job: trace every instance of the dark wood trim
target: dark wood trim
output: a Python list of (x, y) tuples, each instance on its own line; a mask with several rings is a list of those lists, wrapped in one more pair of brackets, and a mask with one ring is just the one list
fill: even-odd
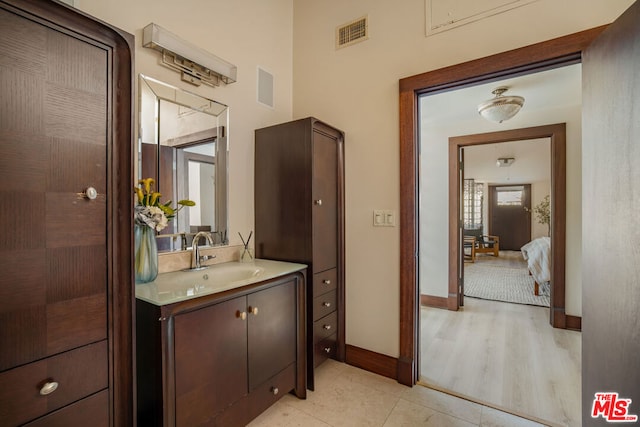
[(417, 137), (418, 118), (417, 113), (418, 96), (422, 93), (455, 89), (508, 76), (527, 73), (577, 62), (581, 60), (583, 50), (607, 27), (602, 26), (577, 33), (472, 61), (401, 79), (399, 83), (399, 113), (400, 161), (400, 240), (402, 244), (400, 250), (400, 341), (399, 360), (398, 381), (411, 386), (416, 383), (418, 375), (417, 365), (418, 359), (419, 338), (417, 310), (419, 306), (417, 275), (417, 214), (418, 210)]
[(417, 161), (417, 95), (412, 91), (401, 91), (400, 96), (400, 234), (400, 303), (400, 351), (398, 375), (398, 381), (403, 384), (411, 386), (416, 383), (418, 377), (417, 366), (419, 342), (417, 323), (419, 321), (417, 297), (419, 287), (417, 281), (418, 254), (417, 233), (418, 208)]
[[(551, 198), (553, 207), (551, 221), (552, 225), (551, 230), (552, 247), (551, 252), (551, 274), (553, 287), (551, 293), (550, 325), (559, 328), (566, 328), (565, 311), (565, 277), (566, 225), (566, 123), (549, 125), (453, 137), (449, 137), (449, 184), (449, 199), (450, 211), (460, 212), (460, 184), (458, 180), (460, 175), (460, 165), (457, 161), (459, 150), (464, 147), (506, 142), (550, 138), (551, 166)], [(449, 286), (450, 292), (456, 292), (457, 298), (457, 274), (461, 257), (459, 241), (460, 233), (459, 221), (457, 217), (449, 216), (449, 252), (450, 256), (449, 269)]]
[[(449, 198), (448, 202), (449, 216), (449, 228), (448, 257), (449, 261), (448, 278), (448, 309), (452, 311), (457, 311), (462, 304), (462, 300), (459, 294), (459, 286), (458, 267), (460, 260), (460, 255), (457, 249), (460, 236), (457, 232), (460, 219), (460, 208), (459, 201), (461, 197), (459, 183), (460, 166), (459, 161), (459, 151), (454, 145), (449, 144), (448, 150), (449, 156), (448, 164), (449, 176)], [(453, 222), (456, 233), (451, 234), (451, 223)], [(452, 198), (452, 188), (455, 193)], [(453, 264), (456, 268), (451, 268)]]
[(188, 147), (206, 142), (212, 142), (217, 140), (218, 136), (218, 128), (212, 128), (192, 133), (180, 136), (166, 140), (164, 145), (170, 146), (176, 148), (183, 148)]
[(422, 294), (420, 296), (420, 302), (421, 306), (436, 308), (444, 309), (448, 309), (449, 305), (449, 298), (445, 297), (440, 297)]
[(387, 377), (393, 379), (397, 379), (398, 361), (396, 358), (350, 345), (346, 345), (346, 363), (353, 366)]
[(542, 67), (546, 69), (566, 65), (568, 60), (572, 62), (580, 62), (582, 51), (608, 26), (604, 25), (576, 33), (493, 55), (404, 78), (399, 81), (399, 92), (422, 93), (434, 91), (451, 90), (514, 75), (527, 74)]
[(566, 329), (581, 331), (582, 318), (580, 316), (566, 315), (565, 317), (566, 325)]

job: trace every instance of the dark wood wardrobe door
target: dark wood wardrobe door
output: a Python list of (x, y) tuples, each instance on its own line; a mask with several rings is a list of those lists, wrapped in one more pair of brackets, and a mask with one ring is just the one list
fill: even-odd
[[(0, 54), (2, 100), (0, 108), (0, 272), (0, 367), (0, 371), (89, 343), (107, 338), (106, 294), (106, 226), (107, 110), (107, 51), (4, 10), (0, 10), (0, 25), (3, 29)], [(91, 201), (78, 194), (91, 185), (100, 195)]]
[(313, 236), (312, 240), (313, 248), (313, 272), (316, 273), (337, 267), (338, 233), (337, 188), (338, 164), (338, 149), (336, 140), (314, 130), (313, 135), (313, 197), (314, 201), (313, 212)]

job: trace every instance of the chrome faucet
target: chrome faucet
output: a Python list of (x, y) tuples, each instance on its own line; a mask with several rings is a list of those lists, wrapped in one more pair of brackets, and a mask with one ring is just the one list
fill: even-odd
[(216, 256), (205, 256), (201, 257), (199, 248), (198, 243), (201, 237), (205, 237), (207, 242), (211, 246), (213, 245), (213, 241), (210, 232), (201, 231), (196, 233), (193, 239), (192, 243), (192, 247), (191, 270), (199, 270), (207, 267), (201, 267), (201, 261), (213, 258)]

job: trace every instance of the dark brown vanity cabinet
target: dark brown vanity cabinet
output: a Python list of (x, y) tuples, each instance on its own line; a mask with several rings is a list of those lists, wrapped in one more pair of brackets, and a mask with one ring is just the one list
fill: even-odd
[(255, 130), (255, 216), (256, 256), (262, 258), (304, 263), (308, 265), (308, 297), (307, 304), (308, 350), (308, 387), (314, 389), (314, 368), (329, 357), (342, 361), (345, 357), (344, 284), (344, 132), (311, 117), (261, 129)]
[(95, 20), (57, 1), (0, 0), (0, 426), (131, 426), (133, 422), (133, 299), (131, 257), (132, 216), (132, 56), (133, 36)]
[(257, 416), (282, 396), (293, 390), (298, 397), (306, 398), (305, 367), (304, 311), (305, 289), (303, 274), (297, 273), (292, 275), (251, 286), (247, 289), (230, 291), (163, 306), (157, 306), (141, 300), (137, 301), (138, 369), (138, 426), (242, 426)]

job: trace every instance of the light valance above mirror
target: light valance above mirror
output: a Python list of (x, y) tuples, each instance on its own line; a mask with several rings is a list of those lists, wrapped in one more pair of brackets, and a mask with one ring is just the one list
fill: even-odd
[(228, 136), (229, 110), (227, 106), (216, 101), (177, 88), (144, 75), (140, 75), (139, 110), (138, 177), (142, 178), (153, 177), (157, 182), (156, 188), (162, 195), (163, 201), (189, 199), (195, 201), (197, 206), (181, 209), (175, 218), (157, 237), (159, 251), (184, 250), (191, 246), (192, 237), (199, 231), (210, 231), (215, 245), (228, 245)]

